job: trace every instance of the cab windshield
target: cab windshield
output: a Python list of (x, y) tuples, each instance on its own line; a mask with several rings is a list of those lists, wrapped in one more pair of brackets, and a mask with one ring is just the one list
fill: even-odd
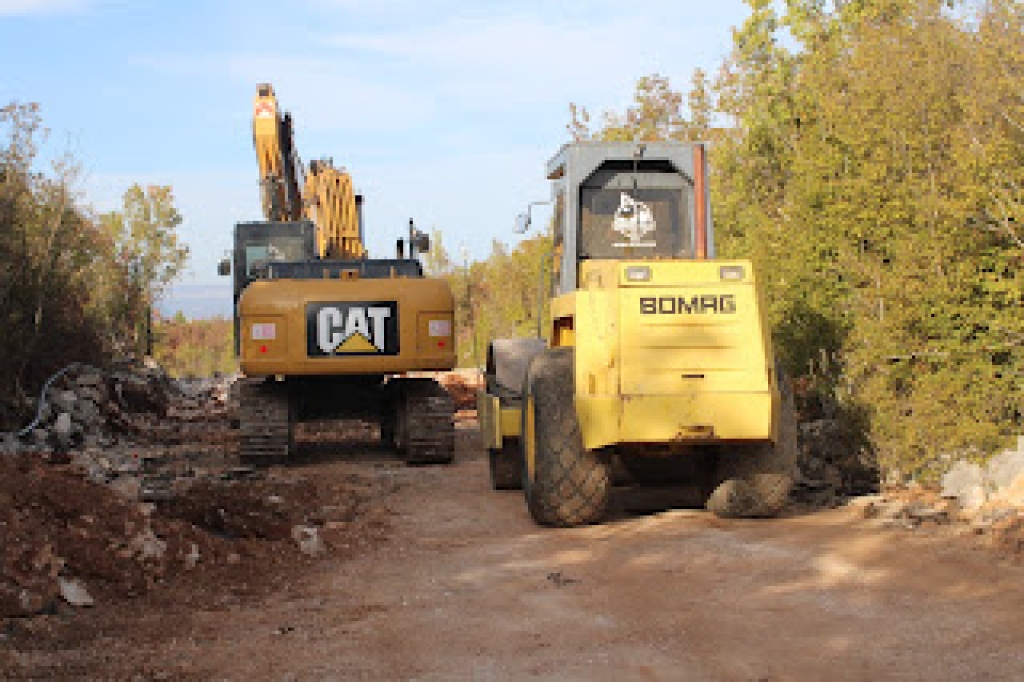
[(675, 174), (614, 172), (603, 171), (597, 173), (580, 188), (580, 212), (579, 257), (583, 259), (635, 259), (682, 258), (693, 257), (689, 228), (688, 204), (681, 178)]

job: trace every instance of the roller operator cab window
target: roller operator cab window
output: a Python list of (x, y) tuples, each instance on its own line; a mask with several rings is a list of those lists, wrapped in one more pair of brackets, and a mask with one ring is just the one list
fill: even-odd
[[(693, 257), (689, 228), (688, 208), (683, 187), (645, 187), (641, 180), (635, 188), (630, 179), (621, 173), (601, 181), (587, 183), (580, 189), (581, 199), (579, 253), (580, 259), (660, 259)], [(640, 180), (651, 175), (641, 174)]]

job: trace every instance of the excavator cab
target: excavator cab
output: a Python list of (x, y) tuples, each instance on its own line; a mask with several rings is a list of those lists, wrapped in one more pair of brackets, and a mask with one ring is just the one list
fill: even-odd
[(309, 221), (290, 222), (244, 222), (236, 224), (234, 235), (234, 247), (231, 261), (221, 264), (219, 273), (225, 276), (233, 274), (234, 332), (235, 354), (240, 353), (240, 318), (238, 312), (239, 299), (243, 291), (251, 282), (264, 276), (269, 261), (288, 261), (309, 260), (315, 257), (315, 225)]

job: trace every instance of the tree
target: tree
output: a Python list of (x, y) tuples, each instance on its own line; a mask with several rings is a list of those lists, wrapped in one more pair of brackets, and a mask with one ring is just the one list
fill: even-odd
[(122, 318), (133, 320), (136, 325), (135, 344), (143, 342), (138, 325), (144, 322), (154, 303), (185, 266), (189, 249), (180, 242), (176, 229), (183, 221), (174, 204), (173, 193), (169, 186), (148, 186), (144, 189), (136, 183), (124, 193), (122, 211), (103, 214), (102, 222), (115, 247), (118, 260), (127, 274), (127, 292), (120, 311)]
[(0, 385), (7, 387), (0, 399), (0, 423), (9, 424), (28, 408), (27, 402), (45, 377), (72, 359), (89, 362), (102, 358), (104, 327), (96, 311), (101, 307), (90, 285), (93, 272), (106, 270), (111, 264), (111, 250), (89, 216), (77, 203), (74, 188), (78, 169), (69, 155), (61, 155), (47, 168), (40, 169), (39, 157), (47, 137), (38, 105), (13, 103), (0, 109), (0, 125), (7, 142), (0, 150), (0, 314), (5, 324), (0, 340)]
[(450, 256), (443, 243), (442, 238), (442, 233), (434, 227), (430, 232), (430, 249), (422, 255), (422, 259), (425, 273), (431, 277), (437, 277), (446, 275), (451, 273), (452, 267), (452, 262)]

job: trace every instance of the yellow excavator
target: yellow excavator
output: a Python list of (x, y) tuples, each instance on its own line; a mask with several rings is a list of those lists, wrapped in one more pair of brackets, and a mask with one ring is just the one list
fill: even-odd
[(293, 455), (295, 424), (304, 419), (356, 419), (379, 422), (382, 437), (409, 463), (448, 463), (454, 454), (454, 402), (435, 379), (409, 374), (450, 369), (455, 366), (453, 295), (446, 281), (425, 277), (418, 255), (429, 249), (429, 239), (410, 222), (407, 238), (398, 239), (395, 258), (369, 258), (364, 242), (363, 199), (354, 192), (351, 176), (328, 159), (314, 161), (305, 169), (297, 153), (291, 115), (282, 112), (271, 84), (259, 84), (253, 110), (253, 136), (259, 167), (263, 221), (236, 224), (232, 258), (220, 262), (219, 273), (233, 276), (235, 345), (243, 377), (236, 385), (234, 400), (242, 460), (256, 464), (278, 463)]

